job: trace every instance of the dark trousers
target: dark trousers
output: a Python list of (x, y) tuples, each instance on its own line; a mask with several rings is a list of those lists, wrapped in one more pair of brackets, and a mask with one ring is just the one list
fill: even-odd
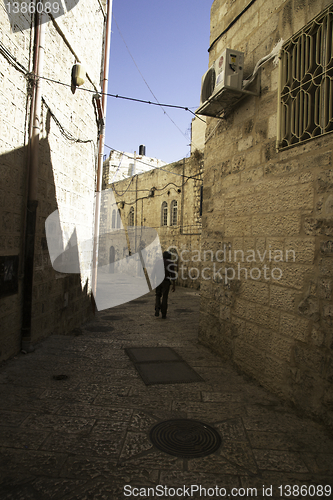
[(156, 287), (156, 293), (155, 312), (159, 312), (160, 309), (162, 313), (162, 316), (166, 316), (168, 304), (168, 296), (170, 287), (170, 283), (171, 283), (169, 279), (164, 279), (162, 283)]

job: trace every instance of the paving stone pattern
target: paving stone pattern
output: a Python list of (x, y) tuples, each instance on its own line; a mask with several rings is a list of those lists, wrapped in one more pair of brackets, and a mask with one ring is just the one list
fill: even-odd
[[(129, 491), (141, 494), (137, 498), (178, 498), (171, 489), (167, 496), (154, 495), (147, 489), (162, 485), (173, 489), (197, 485), (207, 489), (207, 498), (222, 498), (217, 494), (208, 496), (209, 488), (225, 488), (227, 497), (233, 488), (243, 488), (235, 498), (252, 498), (249, 488), (257, 488), (257, 497), (263, 497), (263, 488), (273, 487), (271, 498), (329, 498), (324, 495), (287, 496), (285, 488), (280, 492), (279, 486), (303, 487), (303, 494), (312, 486), (333, 485), (333, 438), (323, 426), (304, 417), (255, 383), (243, 376), (198, 342), (199, 292), (177, 287), (175, 294), (171, 294), (167, 321), (154, 317), (154, 293), (124, 305), (96, 314), (94, 319), (71, 335), (53, 336), (36, 345), (35, 352), (27, 355), (21, 354), (3, 364), (0, 370), (0, 500), (94, 500), (136, 498), (124, 495), (124, 485), (142, 489)], [(168, 455), (154, 448), (148, 437), (149, 431), (157, 422), (173, 418), (187, 418), (199, 420), (215, 427), (222, 436), (222, 446), (213, 454), (202, 458), (185, 459)], [(141, 347), (171, 347), (203, 378), (203, 382), (145, 386), (124, 348)], [(199, 498), (199, 492), (194, 492), (188, 498)]]

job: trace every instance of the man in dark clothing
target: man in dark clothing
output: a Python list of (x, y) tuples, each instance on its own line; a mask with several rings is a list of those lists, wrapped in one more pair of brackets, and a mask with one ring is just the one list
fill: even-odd
[(163, 254), (163, 260), (165, 273), (165, 277), (162, 283), (156, 287), (155, 316), (159, 316), (160, 309), (162, 314), (162, 319), (165, 319), (167, 311), (168, 305), (168, 297), (170, 286), (172, 281), (172, 292), (176, 291), (175, 290), (175, 284), (176, 274), (175, 265), (171, 258), (170, 252), (166, 251)]

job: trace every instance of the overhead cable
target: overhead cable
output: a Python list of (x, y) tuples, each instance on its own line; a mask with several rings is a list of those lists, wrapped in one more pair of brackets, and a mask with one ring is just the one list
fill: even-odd
[(251, 0), (247, 6), (236, 16), (222, 32), (222, 33), (215, 38), (208, 49), (208, 52), (210, 52), (215, 44), (223, 35), (227, 33), (232, 26), (236, 23), (249, 8), (254, 4), (256, 0)]
[[(155, 169), (161, 170), (167, 173), (169, 173), (186, 178), (192, 179), (196, 179), (196, 177), (194, 176), (188, 176), (181, 174), (168, 170), (165, 169), (161, 167), (154, 167), (152, 168), (150, 164), (141, 160), (137, 158), (137, 162), (138, 161), (142, 164), (149, 166), (151, 170), (157, 170)], [(105, 147), (106, 147), (112, 151), (115, 151), (130, 159), (133, 159), (133, 157), (123, 152), (111, 147), (106, 144), (105, 143)], [(199, 175), (201, 174), (196, 174)], [(197, 179), (200, 180), (202, 179)]]
[[(162, 107), (166, 107), (178, 109), (182, 109), (191, 113), (192, 115), (197, 116), (192, 110), (188, 107), (177, 105), (161, 103), (135, 98), (115, 94), (99, 92), (95, 90), (79, 87), (77, 87), (77, 90), (84, 91), (100, 95), (100, 96), (105, 95), (109, 97), (117, 98), (121, 99), (148, 104)], [(71, 85), (66, 83), (43, 76), (39, 76), (39, 78), (71, 88)]]
[[(154, 98), (157, 104), (159, 104), (161, 108), (164, 113), (180, 132), (188, 141), (188, 138), (184, 132), (178, 126), (168, 113), (163, 109), (163, 107), (157, 98), (140, 70), (131, 52), (122, 34), (118, 24), (115, 18), (114, 14), (113, 13), (113, 18), (116, 24), (119, 33), (131, 58), (140, 75), (148, 89)], [(201, 121), (205, 121), (201, 119), (200, 117)]]
[(90, 139), (82, 139), (74, 137), (71, 132), (66, 129), (65, 128), (60, 122), (46, 102), (44, 97), (42, 97), (42, 101), (45, 106), (53, 119), (57, 125), (61, 133), (68, 141), (76, 143), (85, 143), (94, 142), (94, 140)]
[(26, 75), (29, 73), (27, 69), (20, 63), (17, 60), (2, 43), (1, 41), (0, 44), (0, 53), (6, 58), (9, 63), (17, 69), (17, 70)]

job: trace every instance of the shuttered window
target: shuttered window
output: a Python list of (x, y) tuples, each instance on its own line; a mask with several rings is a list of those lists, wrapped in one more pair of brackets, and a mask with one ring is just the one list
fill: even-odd
[(167, 202), (163, 202), (161, 208), (161, 225), (163, 226), (167, 226), (168, 211)]
[(178, 217), (178, 205), (176, 200), (173, 200), (171, 204), (171, 216), (170, 225), (175, 226), (173, 225), (177, 225)]

